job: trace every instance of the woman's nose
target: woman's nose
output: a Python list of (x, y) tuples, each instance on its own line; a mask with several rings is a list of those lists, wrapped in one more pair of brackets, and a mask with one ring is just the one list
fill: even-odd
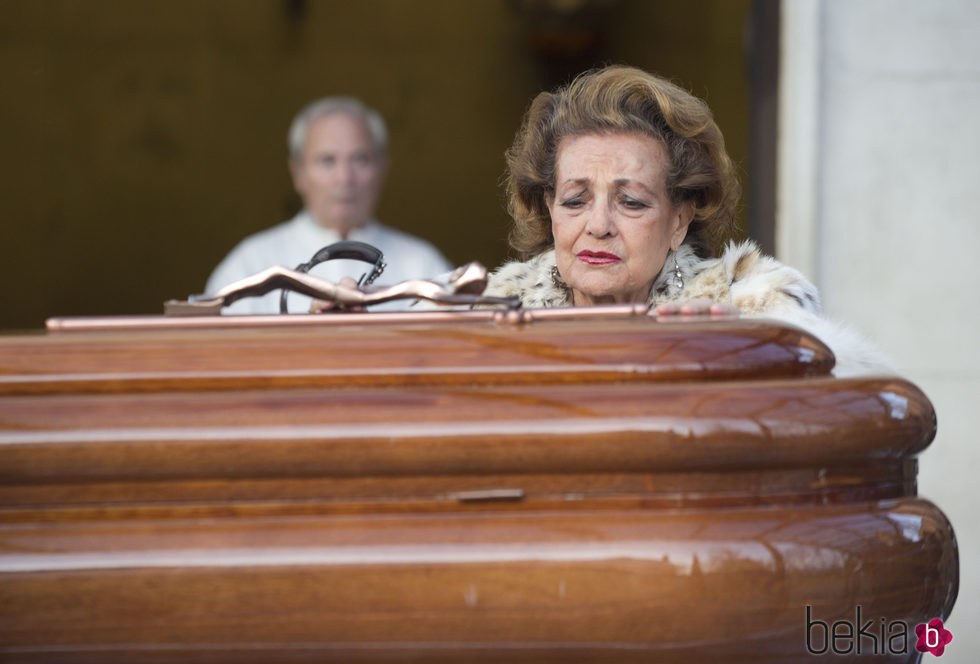
[(586, 232), (593, 237), (602, 238), (613, 235), (615, 231), (615, 227), (612, 212), (606, 205), (597, 205), (589, 216), (586, 227)]

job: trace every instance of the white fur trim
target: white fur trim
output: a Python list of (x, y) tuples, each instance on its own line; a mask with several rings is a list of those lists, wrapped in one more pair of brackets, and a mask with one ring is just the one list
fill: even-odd
[[(727, 244), (721, 258), (699, 259), (688, 245), (682, 245), (677, 254), (677, 264), (683, 274), (685, 285), (683, 291), (673, 285), (674, 262), (672, 253), (654, 282), (648, 301), (649, 305), (706, 297), (714, 301), (735, 304), (746, 318), (765, 317), (795, 325), (816, 336), (834, 352), (838, 361), (833, 373), (838, 376), (872, 373), (894, 373), (892, 365), (876, 347), (853, 330), (823, 318), (818, 290), (799, 271), (762, 254), (753, 241)], [(506, 263), (490, 275), (486, 295), (519, 297), (526, 308), (566, 307), (572, 304), (569, 290), (555, 281), (553, 275), (556, 265), (554, 250), (549, 250), (527, 261)]]
[(688, 285), (681, 297), (686, 300), (706, 297), (714, 301), (734, 304), (745, 314), (760, 314), (801, 308), (818, 315), (822, 312), (818, 290), (798, 271), (762, 254), (756, 245), (749, 240), (738, 244), (729, 243), (720, 258), (706, 260), (696, 266), (697, 276)]
[(506, 263), (489, 275), (488, 285), (484, 292), (485, 295), (500, 297), (518, 296), (525, 308), (546, 308), (571, 306), (570, 292), (555, 283), (553, 272), (556, 266), (554, 249), (540, 254), (525, 262), (514, 261)]
[(791, 324), (804, 330), (816, 337), (826, 345), (835, 355), (836, 363), (832, 373), (838, 377), (844, 377), (874, 374), (898, 374), (897, 370), (889, 358), (872, 343), (850, 327), (803, 310), (799, 309), (768, 313), (760, 317)]

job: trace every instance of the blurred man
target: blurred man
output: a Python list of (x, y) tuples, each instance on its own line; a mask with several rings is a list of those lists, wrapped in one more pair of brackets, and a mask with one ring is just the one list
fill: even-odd
[[(414, 278), (429, 278), (452, 269), (450, 264), (434, 246), (426, 241), (380, 223), (373, 216), (384, 184), (387, 171), (387, 129), (381, 115), (351, 97), (329, 97), (311, 103), (297, 115), (289, 130), (289, 166), (294, 186), (305, 206), (293, 219), (246, 238), (235, 247), (213, 272), (207, 282), (206, 292), (212, 294), (227, 284), (275, 265), (291, 268), (308, 261), (322, 247), (344, 239), (361, 241), (376, 247), (384, 253), (386, 268), (378, 283), (392, 283)], [(345, 276), (356, 278), (371, 269), (364, 263), (346, 260), (324, 262), (310, 273), (336, 282)], [(274, 313), (279, 311), (279, 294), (277, 290), (260, 298), (245, 298), (226, 308), (224, 313)], [(310, 300), (294, 294), (289, 299), (289, 311), (306, 311)], [(405, 307), (408, 303), (390, 303), (389, 308)]]

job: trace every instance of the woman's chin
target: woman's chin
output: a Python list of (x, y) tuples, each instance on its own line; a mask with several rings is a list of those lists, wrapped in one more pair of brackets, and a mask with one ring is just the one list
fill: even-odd
[(619, 288), (578, 288), (572, 287), (574, 298), (574, 304), (577, 306), (586, 306), (604, 304), (615, 304), (641, 302), (645, 302), (646, 298), (637, 294), (629, 289)]

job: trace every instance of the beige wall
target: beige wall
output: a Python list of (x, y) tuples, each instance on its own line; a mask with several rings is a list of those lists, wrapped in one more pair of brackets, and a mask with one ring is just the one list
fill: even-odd
[[(298, 205), (286, 172), (285, 131), (294, 112), (308, 100), (327, 94), (351, 93), (382, 110), (391, 125), (393, 168), (379, 214), (383, 221), (433, 239), (456, 264), (477, 258), (492, 267), (506, 255), (507, 220), (498, 183), (504, 167), (502, 156), (532, 95), (560, 78), (562, 67), (541, 58), (529, 46), (529, 22), (520, 2), (505, 0), (369, 0), (362, 2), (259, 0), (46, 0), (42, 1), (0, 0), (0, 179), (4, 184), (0, 212), (4, 241), (4, 275), (16, 286), (0, 293), (0, 329), (37, 328), (51, 315), (158, 313), (164, 300), (200, 292), (211, 268), (243, 236), (289, 217)], [(669, 75), (709, 99), (739, 163), (746, 164), (748, 96), (742, 35), (750, 0), (704, 0), (690, 3), (620, 0), (592, 27), (602, 41), (598, 50), (570, 62), (569, 67), (602, 61), (630, 63)]]
[(781, 177), (782, 209), (777, 228), (787, 260), (799, 266), (806, 264), (821, 290), (828, 314), (865, 332), (893, 358), (901, 373), (921, 387), (933, 402), (939, 419), (936, 440), (920, 457), (919, 494), (937, 504), (949, 516), (958, 538), (960, 559), (959, 597), (947, 625), (955, 637), (943, 656), (943, 664), (977, 662), (980, 639), (980, 505), (976, 492), (980, 450), (976, 443), (980, 412), (975, 403), (980, 390), (980, 311), (975, 305), (980, 279), (975, 260), (979, 238), (980, 125), (980, 3), (961, 0), (784, 0), (784, 85)]

